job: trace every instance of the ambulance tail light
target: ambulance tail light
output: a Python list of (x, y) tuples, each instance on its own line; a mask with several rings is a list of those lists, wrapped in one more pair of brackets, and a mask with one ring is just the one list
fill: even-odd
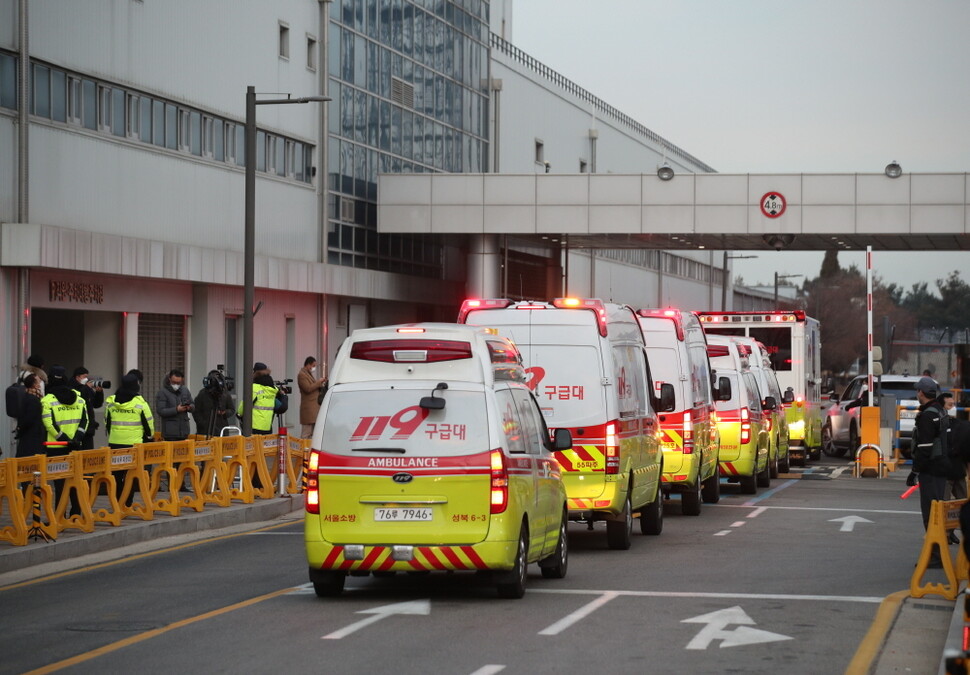
[(743, 444), (749, 443), (751, 439), (751, 429), (749, 408), (743, 406), (740, 410), (740, 418), (741, 422), (740, 429), (740, 443)]
[(490, 514), (497, 514), (505, 512), (508, 504), (509, 478), (504, 455), (500, 449), (495, 449), (491, 451), (490, 462), (491, 471), (490, 510)]
[(604, 304), (601, 300), (597, 299), (563, 298), (557, 298), (552, 301), (553, 306), (560, 309), (585, 309), (593, 311), (597, 319), (597, 323), (600, 335), (606, 338), (607, 334), (607, 322), (606, 309)]
[(319, 514), (320, 510), (319, 479), (318, 475), (320, 455), (318, 450), (312, 450), (308, 459), (307, 478), (307, 489), (305, 503), (306, 512), (312, 514)]
[(707, 348), (708, 356), (712, 358), (716, 357), (725, 356), (729, 356), (729, 349), (727, 345), (713, 345), (709, 344)]
[(605, 450), (606, 460), (605, 473), (608, 475), (615, 475), (619, 473), (620, 464), (619, 447), (618, 437), (616, 432), (617, 426), (615, 422), (611, 422), (606, 425), (605, 436)]
[(766, 429), (768, 432), (772, 431), (773, 425), (773, 416), (769, 414), (765, 416), (766, 424)]
[(796, 407), (800, 408), (804, 406), (804, 398), (801, 396), (797, 396), (794, 402)]
[(465, 323), (468, 313), (474, 310), (485, 309), (504, 309), (508, 307), (512, 304), (512, 300), (508, 299), (466, 299), (463, 302), (458, 315), (457, 323)]
[(683, 415), (683, 426), (682, 430), (683, 444), (683, 454), (692, 454), (694, 450), (694, 444), (692, 415), (691, 411), (685, 411)]
[(353, 359), (392, 363), (404, 362), (431, 363), (473, 358), (470, 342), (451, 340), (441, 340), (410, 338), (396, 339), (363, 341), (352, 344), (350, 356)]

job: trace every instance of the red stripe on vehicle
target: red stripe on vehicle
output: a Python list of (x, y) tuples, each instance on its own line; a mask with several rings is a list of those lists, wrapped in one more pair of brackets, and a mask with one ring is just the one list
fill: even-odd
[(432, 567), (438, 570), (445, 570), (447, 569), (440, 561), (435, 555), (431, 548), (423, 547), (419, 549), (425, 556)]
[(472, 546), (463, 546), (461, 549), (477, 569), (488, 569), (484, 562), (477, 553)]
[(361, 563), (359, 569), (369, 570), (374, 564), (384, 550), (386, 549), (381, 546), (375, 546)]
[(343, 546), (334, 546), (321, 566), (322, 569), (331, 569), (335, 562), (339, 558), (343, 551)]
[(441, 553), (449, 560), (456, 569), (464, 570), (469, 568), (459, 557), (451, 547), (441, 548)]

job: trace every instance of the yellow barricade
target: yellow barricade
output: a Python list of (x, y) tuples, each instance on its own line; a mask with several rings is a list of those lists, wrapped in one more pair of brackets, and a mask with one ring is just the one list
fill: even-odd
[(302, 493), (301, 483), (306, 453), (310, 443), (309, 439), (302, 439), (297, 437), (289, 436), (287, 438), (288, 447), (286, 473), (287, 477), (287, 494), (298, 494)]
[(27, 531), (26, 520), (21, 516), (24, 512), (24, 495), (20, 490), (16, 480), (17, 470), (16, 460), (12, 458), (0, 461), (0, 517), (4, 515), (5, 509), (11, 520), (11, 524), (0, 528), (0, 541), (7, 541), (14, 545), (21, 546), (27, 543)]
[(153, 511), (161, 511), (177, 517), (180, 512), (179, 489), (180, 483), (177, 479), (177, 474), (172, 459), (172, 453), (171, 442), (161, 441), (137, 445), (139, 462), (144, 471), (149, 475), (150, 487), (146, 506), (150, 506)]
[[(23, 493), (24, 499), (20, 516), (28, 526), (28, 538), (32, 536), (40, 536), (47, 540), (55, 540), (58, 530), (58, 526), (53, 503), (54, 499), (53, 490), (46, 480), (46, 469), (47, 459), (46, 455), (37, 455), (30, 457), (14, 459), (16, 469), (15, 480), (18, 485), (26, 484)], [(35, 471), (40, 473), (40, 486), (33, 486)]]
[(276, 495), (280, 469), (279, 464), (279, 436), (274, 434), (255, 437), (256, 441), (253, 460), (256, 466), (257, 473), (263, 468), (266, 479), (260, 473), (260, 481), (254, 480), (254, 493), (256, 497), (264, 499), (272, 498)]
[[(229, 467), (226, 462), (222, 446), (222, 438), (214, 437), (204, 441), (196, 441), (194, 452), (196, 459), (203, 461), (203, 466), (201, 482), (203, 487), (203, 502), (215, 504), (221, 506), (228, 506), (231, 502)], [(240, 466), (236, 465), (237, 472)]]
[[(930, 516), (922, 550), (911, 580), (910, 597), (919, 598), (929, 594), (937, 594), (949, 600), (955, 600), (959, 592), (959, 582), (968, 580), (968, 561), (961, 543), (955, 565), (951, 558), (948, 543), (948, 530), (959, 529), (959, 510), (968, 500), (934, 501), (931, 504)], [(943, 584), (931, 583), (921, 584), (935, 547), (939, 553), (948, 583)]]
[[(54, 509), (58, 530), (75, 529), (85, 532), (92, 532), (94, 528), (94, 521), (91, 505), (89, 488), (84, 476), (79, 452), (73, 452), (66, 455), (46, 457), (45, 480), (64, 480), (59, 497), (55, 491), (54, 498), (56, 502)], [(71, 497), (72, 492), (80, 513), (69, 516), (69, 507), (72, 503)]]
[[(82, 473), (86, 476), (90, 476), (89, 498), (93, 511), (93, 518), (95, 522), (106, 522), (116, 526), (120, 524), (123, 515), (118, 507), (117, 490), (117, 483), (112, 470), (112, 450), (106, 447), (76, 452), (80, 457)], [(95, 500), (102, 490), (109, 500), (109, 509), (94, 508)]]
[(120, 495), (117, 500), (117, 509), (122, 517), (137, 516), (144, 520), (154, 520), (151, 495), (151, 479), (146, 469), (140, 446), (135, 446), (130, 448), (110, 449), (112, 470), (116, 471), (125, 470), (125, 474)]
[(253, 439), (240, 436), (228, 436), (219, 438), (221, 449), (222, 460), (225, 465), (225, 473), (229, 481), (228, 494), (230, 500), (238, 500), (244, 503), (252, 503), (255, 499), (252, 482), (252, 472), (258, 469), (247, 455), (247, 449), (250, 454), (254, 446)]
[[(203, 440), (197, 443), (192, 440), (171, 442), (171, 460), (176, 469), (176, 480), (179, 486), (185, 485), (188, 489), (188, 494), (178, 494), (178, 500), (181, 507), (190, 508), (198, 512), (204, 511), (204, 499), (205, 495), (198, 463), (212, 456), (212, 445), (207, 443)], [(196, 455), (196, 447), (203, 452), (204, 456), (200, 457)]]

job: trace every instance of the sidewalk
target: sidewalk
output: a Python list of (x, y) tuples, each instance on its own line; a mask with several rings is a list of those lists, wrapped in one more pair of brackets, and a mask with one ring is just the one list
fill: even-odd
[(185, 508), (179, 517), (157, 512), (153, 520), (147, 521), (136, 518), (125, 518), (118, 527), (107, 523), (96, 523), (94, 532), (84, 533), (77, 530), (66, 530), (60, 533), (56, 541), (48, 543), (40, 539), (31, 541), (25, 546), (13, 546), (0, 541), (0, 574), (47, 563), (67, 560), (165, 537), (202, 531), (215, 530), (242, 524), (268, 521), (303, 508), (303, 495), (290, 495), (268, 499), (259, 499), (251, 504), (235, 503), (225, 507), (210, 505), (200, 512)]

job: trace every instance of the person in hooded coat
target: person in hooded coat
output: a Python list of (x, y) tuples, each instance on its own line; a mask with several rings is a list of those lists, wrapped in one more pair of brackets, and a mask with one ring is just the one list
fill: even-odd
[[(41, 400), (42, 421), (47, 431), (47, 456), (62, 456), (81, 448), (88, 425), (87, 407), (84, 399), (70, 385), (64, 366), (55, 365), (51, 369), (48, 392)], [(65, 479), (54, 480), (55, 503), (59, 503)], [(76, 494), (72, 490), (70, 516), (80, 512)]]
[[(131, 447), (136, 444), (152, 441), (154, 433), (154, 421), (150, 407), (146, 400), (139, 394), (140, 384), (136, 374), (130, 372), (123, 377), (116, 393), (108, 397), (105, 402), (105, 423), (109, 447), (113, 449)], [(113, 472), (116, 482), (116, 494), (120, 498), (124, 487), (125, 469)], [(132, 495), (129, 496), (127, 505), (131, 505)]]

